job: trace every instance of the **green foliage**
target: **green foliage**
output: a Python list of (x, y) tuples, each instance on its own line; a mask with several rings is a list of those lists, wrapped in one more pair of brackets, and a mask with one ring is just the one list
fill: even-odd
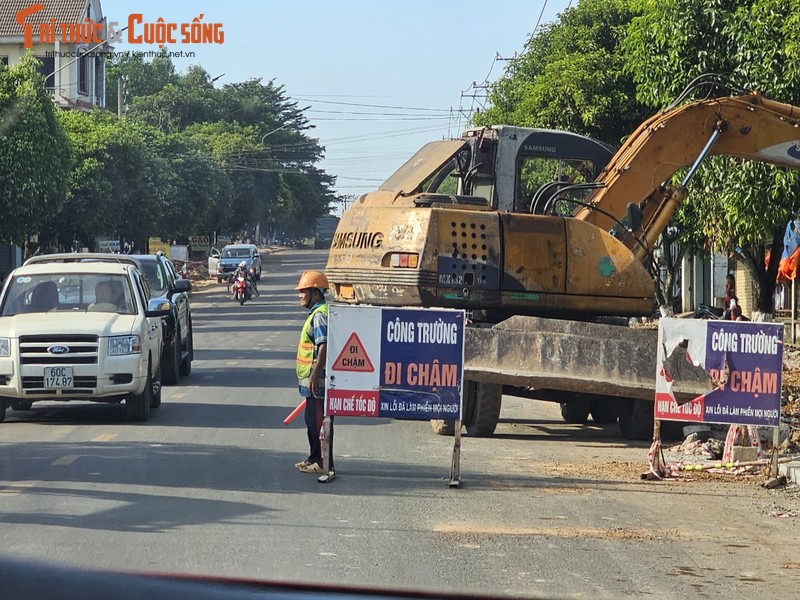
[(231, 201), (231, 183), (224, 170), (221, 162), (209, 154), (208, 149), (199, 141), (195, 139), (186, 131), (165, 136), (158, 149), (159, 154), (169, 164), (168, 189), (163, 218), (155, 234), (165, 239), (188, 236), (198, 232), (213, 231), (217, 224), (229, 218)]
[[(22, 240), (26, 235), (39, 233), (42, 242), (65, 249), (77, 246), (91, 246), (96, 238), (109, 236), (133, 241), (143, 249), (149, 236), (173, 239), (214, 231), (252, 236), (257, 223), (265, 231), (278, 225), (288, 236), (300, 235), (335, 199), (332, 178), (314, 167), (325, 150), (304, 133), (311, 128), (301, 108), (287, 97), (282, 87), (255, 79), (217, 89), (203, 67), (195, 66), (178, 75), (166, 54), (147, 62), (135, 55), (116, 58), (107, 68), (108, 112), (56, 111), (31, 63), (12, 72), (0, 66), (0, 107), (7, 107), (4, 133), (13, 132), (0, 138), (0, 166), (5, 166), (2, 203), (7, 212), (24, 215), (25, 219), (1, 221), (0, 233), (10, 240)], [(116, 82), (125, 78), (123, 119), (116, 117)], [(23, 71), (34, 83), (22, 87)], [(68, 161), (74, 148), (74, 164)], [(24, 181), (17, 189), (11, 184)], [(56, 154), (50, 149), (64, 147)]]
[[(188, 69), (186, 74), (171, 78), (155, 92), (131, 98), (124, 113), (129, 120), (147, 124), (166, 133), (171, 140), (166, 156), (173, 169), (180, 169), (180, 173), (171, 177), (163, 229), (170, 231), (169, 237), (174, 237), (189, 225), (199, 231), (213, 229), (252, 235), (256, 224), (262, 224), (262, 231), (280, 224), (285, 230), (288, 216), (282, 205), (289, 204), (305, 216), (289, 226), (291, 234), (299, 234), (317, 215), (327, 213), (329, 204), (335, 200), (332, 177), (319, 177), (313, 165), (322, 158), (324, 150), (315, 140), (304, 133), (311, 128), (301, 108), (287, 97), (283, 87), (256, 79), (226, 85), (221, 89), (212, 88), (208, 73), (199, 66)], [(185, 146), (178, 154), (178, 162), (172, 158), (178, 138)], [(188, 207), (190, 191), (202, 194)], [(163, 81), (170, 72), (163, 68), (157, 72)], [(200, 184), (188, 181), (190, 177), (205, 183)]]
[(165, 48), (164, 54), (153, 58), (151, 62), (145, 62), (143, 56), (134, 54), (128, 55), (118, 54), (113, 56), (106, 66), (106, 104), (109, 109), (116, 113), (118, 109), (118, 84), (121, 77), (125, 79), (124, 89), (126, 99), (155, 95), (167, 85), (177, 83), (179, 78)]
[(75, 150), (76, 160), (71, 179), (70, 197), (62, 213), (48, 223), (45, 229), (56, 243), (69, 248), (74, 240), (88, 246), (99, 234), (113, 234), (125, 239), (143, 240), (160, 225), (165, 213), (166, 197), (170, 190), (169, 179), (169, 167), (156, 151), (165, 136), (157, 130), (139, 124), (120, 122), (113, 114), (97, 111), (89, 114), (74, 111), (60, 113), (60, 118), (71, 139)]
[(60, 211), (67, 197), (67, 181), (71, 157), (69, 141), (57, 119), (54, 104), (44, 88), (44, 77), (36, 72), (38, 62), (30, 53), (11, 69), (0, 63), (0, 215), (14, 215), (14, 218), (0, 218), (0, 240), (20, 244), (39, 231), (41, 225), (49, 218)]
[[(631, 24), (624, 45), (627, 57), (626, 70), (636, 80), (638, 100), (656, 108), (672, 101), (692, 79), (704, 73), (724, 73), (737, 88), (758, 90), (768, 98), (800, 105), (800, 50), (797, 37), (797, 26), (800, 22), (800, 3), (774, 0), (638, 0), (639, 15)], [(675, 217), (684, 242), (710, 251), (737, 252), (759, 283), (757, 294), (759, 310), (771, 313), (776, 264), (767, 270), (764, 260), (765, 244), (780, 238), (787, 222), (800, 211), (800, 190), (796, 173), (736, 158), (715, 157), (706, 161), (690, 185), (691, 193)], [(714, 93), (730, 93), (719, 88), (710, 91)]]
[(210, 79), (207, 73), (199, 65), (189, 69), (186, 75), (173, 82), (167, 82), (161, 89), (151, 94), (133, 97), (126, 107), (125, 114), (130, 118), (153, 126), (167, 133), (182, 131), (194, 123), (213, 122), (219, 121), (225, 116), (224, 95), (222, 91), (209, 86)]
[(616, 146), (620, 140), (645, 118), (647, 111), (636, 99), (633, 78), (624, 72), (624, 57), (619, 47), (627, 25), (635, 14), (631, 8), (632, 0), (583, 0), (576, 6), (566, 10), (557, 23), (546, 25), (529, 40), (522, 55), (511, 62), (505, 74), (492, 88), (490, 95), (491, 107), (475, 117), (475, 124), (483, 125), (504, 123), (521, 126), (563, 129), (591, 136)]

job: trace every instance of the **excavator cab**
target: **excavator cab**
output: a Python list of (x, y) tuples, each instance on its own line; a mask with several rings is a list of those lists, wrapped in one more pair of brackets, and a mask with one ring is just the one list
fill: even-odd
[(470, 129), (459, 139), (427, 143), (375, 191), (362, 196), (343, 214), (331, 245), (326, 269), (336, 301), (391, 306), (446, 306), (471, 309), (479, 320), (498, 321), (512, 314), (552, 315), (557, 314), (637, 314), (651, 306), (652, 282), (642, 265), (628, 258), (628, 250), (607, 233), (567, 217), (576, 205), (561, 201), (555, 209), (550, 201), (569, 186), (572, 190), (595, 180), (614, 153), (612, 148), (596, 140), (564, 131), (504, 126)]

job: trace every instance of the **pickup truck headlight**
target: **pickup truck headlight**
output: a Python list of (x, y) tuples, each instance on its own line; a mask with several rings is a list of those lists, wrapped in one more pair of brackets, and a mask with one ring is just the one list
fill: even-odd
[(11, 350), (10, 338), (0, 338), (0, 357), (9, 357), (11, 354), (10, 350)]
[(108, 354), (111, 356), (118, 355), (137, 354), (141, 353), (142, 349), (141, 338), (137, 335), (127, 336), (109, 337)]

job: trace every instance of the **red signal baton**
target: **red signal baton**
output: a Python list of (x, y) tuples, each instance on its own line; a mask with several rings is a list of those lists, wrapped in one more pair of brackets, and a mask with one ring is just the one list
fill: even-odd
[(286, 425), (290, 424), (304, 409), (306, 405), (306, 399), (303, 399), (301, 403), (284, 419), (283, 423)]

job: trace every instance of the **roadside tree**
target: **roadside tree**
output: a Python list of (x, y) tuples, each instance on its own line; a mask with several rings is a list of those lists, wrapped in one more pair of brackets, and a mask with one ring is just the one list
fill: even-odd
[[(638, 0), (639, 16), (632, 21), (624, 44), (627, 70), (636, 82), (639, 101), (655, 108), (666, 106), (697, 76), (707, 73), (727, 73), (726, 79), (717, 86), (703, 89), (700, 93), (735, 93), (743, 88), (756, 89), (769, 98), (800, 105), (800, 50), (796, 27), (800, 21), (800, 3), (775, 0), (714, 0)], [(756, 310), (765, 315), (773, 314), (773, 296), (786, 223), (800, 211), (800, 181), (796, 172), (732, 157), (713, 157), (706, 161), (691, 185), (691, 194), (676, 216), (685, 240), (710, 250), (737, 254), (756, 280)], [(769, 247), (775, 248), (768, 265), (764, 258)]]
[(37, 72), (38, 61), (30, 53), (10, 69), (0, 62), (0, 215), (0, 240), (22, 245), (38, 233), (43, 223), (60, 212), (67, 197), (71, 152), (69, 141), (56, 115), (56, 109), (44, 86), (44, 77)]

